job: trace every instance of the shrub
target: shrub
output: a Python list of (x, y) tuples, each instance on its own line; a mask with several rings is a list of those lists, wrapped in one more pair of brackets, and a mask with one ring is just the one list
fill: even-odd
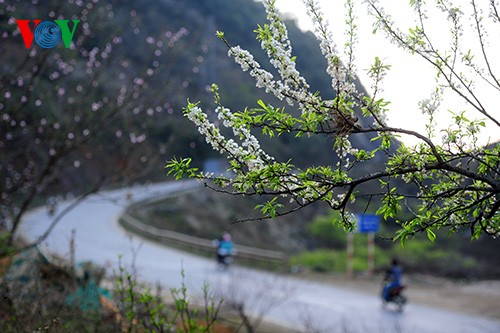
[[(346, 271), (347, 263), (347, 255), (345, 250), (334, 250), (323, 249), (319, 250), (306, 252), (292, 257), (290, 260), (291, 266), (302, 266), (317, 272), (334, 272), (338, 273)], [(365, 242), (364, 247), (355, 246), (355, 254), (353, 260), (353, 271), (358, 272), (362, 272), (368, 270), (366, 244)], [(376, 267), (384, 267), (388, 265), (390, 259), (386, 251), (375, 249), (375, 263)]]
[(341, 249), (345, 248), (346, 244), (346, 234), (344, 230), (336, 225), (336, 221), (340, 221), (341, 219), (340, 213), (336, 211), (332, 211), (329, 215), (322, 215), (318, 217), (308, 226), (308, 230), (310, 234), (313, 238), (318, 247), (325, 248), (323, 247), (330, 248)]
[(405, 248), (395, 247), (392, 252), (394, 256), (399, 258), (406, 271), (418, 273), (430, 273), (443, 276), (458, 278), (467, 278), (472, 277), (477, 273), (480, 268), (479, 262), (471, 257), (466, 257), (458, 252), (445, 250), (437, 248), (436, 245), (425, 240), (414, 239), (406, 244)]
[(301, 254), (294, 256), (290, 259), (290, 264), (293, 266), (301, 266), (306, 267), (314, 271), (319, 272), (325, 272), (338, 271), (345, 270), (345, 254), (343, 259), (341, 253), (341, 252), (334, 251), (324, 249), (326, 250), (321, 250), (305, 252)]

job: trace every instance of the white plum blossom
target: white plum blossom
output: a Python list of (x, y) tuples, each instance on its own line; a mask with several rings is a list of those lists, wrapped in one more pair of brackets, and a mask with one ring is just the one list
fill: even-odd
[(286, 99), (287, 103), (292, 106), (293, 106), (296, 101), (304, 112), (320, 104), (321, 99), (302, 87), (298, 89), (287, 84), (280, 80), (275, 80), (272, 74), (267, 71), (262, 69), (260, 65), (247, 50), (243, 50), (240, 46), (232, 46), (228, 52), (228, 56), (233, 57), (236, 63), (240, 65), (243, 71), (249, 71), (250, 75), (255, 78), (257, 88), (265, 88), (266, 93), (271, 93), (281, 100)]
[(276, 11), (273, 1), (266, 0), (263, 3), (267, 13), (268, 22), (270, 22), (269, 27), (271, 34), (267, 40), (263, 39), (261, 45), (263, 50), (266, 50), (270, 59), (270, 63), (278, 70), (280, 74), (285, 86), (307, 93), (309, 86), (304, 78), (300, 74), (296, 68), (295, 63), (292, 59), (292, 47), (287, 33), (287, 29), (281, 18)]
[(356, 94), (356, 88), (353, 81), (353, 75), (349, 71), (340, 58), (336, 49), (333, 37), (333, 33), (331, 32), (318, 4), (315, 0), (304, 0), (308, 14), (313, 22), (315, 35), (319, 42), (321, 51), (328, 63), (326, 72), (330, 75), (332, 82), (332, 87), (337, 93), (344, 92), (351, 94)]
[[(217, 107), (216, 111), (226, 127), (233, 129), (233, 134), (243, 141), (240, 145), (232, 139), (227, 140), (220, 132), (220, 129), (216, 127), (213, 123), (209, 121), (207, 115), (197, 106), (192, 105), (191, 107), (188, 107), (185, 114), (197, 127), (200, 134), (204, 135), (208, 144), (212, 146), (214, 150), (218, 151), (222, 154), (227, 153), (233, 159), (241, 163), (244, 162), (250, 171), (258, 171), (265, 167), (268, 162), (274, 159), (262, 150), (258, 141), (250, 132), (247, 128), (236, 126), (234, 120), (234, 116), (229, 109), (221, 107)], [(250, 156), (253, 158), (248, 158)]]

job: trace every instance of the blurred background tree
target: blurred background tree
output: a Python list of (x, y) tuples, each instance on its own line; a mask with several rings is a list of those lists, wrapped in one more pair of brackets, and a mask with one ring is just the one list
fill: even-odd
[[(0, 222), (9, 232), (11, 241), (15, 235), (23, 215), (34, 204), (43, 204), (44, 198), (70, 192), (75, 196), (97, 191), (102, 185), (107, 187), (130, 183), (150, 174), (151, 168), (162, 165), (157, 161), (167, 150), (173, 139), (172, 131), (161, 132), (183, 92), (196, 74), (190, 67), (203, 62), (189, 57), (179, 64), (187, 44), (192, 42), (187, 38), (189, 31), (178, 22), (165, 24), (158, 20), (151, 26), (143, 26), (144, 13), (134, 7), (132, 1), (92, 1), (61, 1), (57, 3), (44, 1), (14, 1), (0, 8), (0, 26), (3, 34), (0, 49), (0, 179)], [(28, 50), (22, 41), (15, 19), (30, 19), (53, 20), (58, 19), (79, 20), (70, 49), (59, 45), (51, 49), (44, 49), (34, 44)], [(183, 81), (177, 82), (170, 80), (175, 71), (183, 73)]]

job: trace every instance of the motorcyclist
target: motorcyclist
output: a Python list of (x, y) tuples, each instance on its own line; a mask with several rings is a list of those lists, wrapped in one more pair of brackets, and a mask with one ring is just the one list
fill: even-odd
[(386, 275), (384, 279), (386, 282), (384, 286), (382, 295), (384, 300), (389, 302), (391, 292), (394, 288), (398, 288), (403, 286), (402, 281), (402, 269), (399, 264), (397, 259), (393, 259), (392, 262), (391, 267), (387, 270)]
[(232, 256), (234, 253), (234, 245), (232, 241), (231, 235), (229, 233), (225, 232), (222, 236), (217, 242), (217, 262), (224, 267), (228, 267), (228, 266), (231, 262)]
[(47, 212), (49, 216), (53, 216), (55, 214), (57, 206), (57, 201), (55, 197), (49, 197), (47, 200), (47, 205), (46, 203), (47, 211)]

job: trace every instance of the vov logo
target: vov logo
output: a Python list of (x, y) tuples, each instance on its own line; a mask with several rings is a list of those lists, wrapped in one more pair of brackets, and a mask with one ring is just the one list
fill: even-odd
[[(52, 21), (30, 20), (15, 20), (18, 26), (24, 41), (26, 48), (30, 48), (32, 46), (33, 40), (42, 48), (54, 48), (61, 40), (66, 48), (69, 48), (72, 41), (78, 24), (81, 20), (72, 20), (73, 25), (71, 30), (69, 26), (69, 20), (56, 20)], [(30, 27), (30, 21), (34, 21), (33, 28)]]

